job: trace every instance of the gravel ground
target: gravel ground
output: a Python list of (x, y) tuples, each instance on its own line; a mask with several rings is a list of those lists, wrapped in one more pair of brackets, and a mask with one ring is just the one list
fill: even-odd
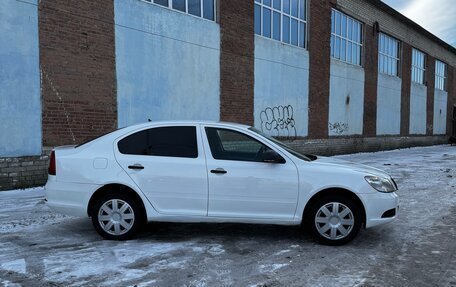
[(456, 286), (456, 146), (437, 146), (372, 153), (338, 156), (340, 158), (381, 168), (391, 173), (398, 183), (401, 206), (399, 218), (393, 223), (362, 231), (352, 243), (338, 247), (316, 245), (307, 234), (299, 228), (263, 225), (219, 224), (185, 224), (153, 223), (135, 240), (124, 242), (103, 241), (93, 229), (89, 219), (72, 218), (54, 213), (45, 206), (43, 188), (15, 191), (0, 192), (0, 285), (11, 286), (366, 286)]

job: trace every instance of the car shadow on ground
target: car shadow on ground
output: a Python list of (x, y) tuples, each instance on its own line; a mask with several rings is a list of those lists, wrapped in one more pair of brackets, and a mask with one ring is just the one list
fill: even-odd
[[(231, 242), (254, 241), (260, 244), (281, 243), (312, 245), (319, 245), (313, 238), (308, 230), (300, 226), (288, 226), (272, 225), (232, 223), (179, 223), (153, 222), (148, 224), (137, 234), (136, 239), (143, 241), (151, 240), (157, 242), (185, 242), (189, 241), (212, 242), (219, 241)], [(375, 227), (368, 230), (361, 229), (357, 237), (351, 242), (344, 246), (358, 248), (381, 248), (399, 240), (395, 238), (388, 226), (393, 227), (390, 224), (385, 227)]]
[(287, 226), (255, 224), (221, 223), (176, 223), (155, 222), (148, 223), (138, 235), (137, 239), (152, 239), (160, 241), (175, 242), (194, 240), (195, 238), (202, 239), (206, 239), (225, 238), (229, 240), (245, 239), (270, 240), (293, 240), (311, 242), (312, 239), (309, 233), (303, 228), (299, 226)]
[[(179, 223), (157, 222), (148, 222), (136, 235), (133, 239), (141, 241), (145, 241), (165, 243), (174, 243), (196, 241), (209, 243), (210, 242), (231, 242), (254, 241), (267, 244), (272, 243), (309, 244), (313, 245), (317, 244), (306, 228), (299, 226), (289, 226), (258, 224), (226, 223)], [(361, 229), (357, 237), (351, 242), (346, 245), (358, 248), (375, 248), (390, 244), (402, 239), (395, 236), (394, 229), (394, 225), (389, 225), (371, 228), (367, 230)], [(94, 230), (90, 221), (86, 219), (73, 219), (74, 223), (66, 226), (59, 225), (67, 231), (84, 237), (84, 233), (93, 240), (97, 238), (102, 239)]]

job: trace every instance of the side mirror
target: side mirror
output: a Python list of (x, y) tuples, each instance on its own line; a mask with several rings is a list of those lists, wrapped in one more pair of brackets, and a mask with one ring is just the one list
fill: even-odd
[(262, 158), (263, 162), (270, 163), (285, 163), (285, 159), (282, 158), (278, 153), (273, 150), (267, 150), (262, 153)]

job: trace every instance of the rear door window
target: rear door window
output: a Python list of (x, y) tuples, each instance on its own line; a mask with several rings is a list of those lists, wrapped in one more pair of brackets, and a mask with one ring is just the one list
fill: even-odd
[(134, 155), (173, 157), (196, 158), (198, 157), (198, 153), (196, 133), (196, 126), (177, 126), (175, 127), (163, 127), (153, 128), (141, 131), (128, 136), (118, 142), (118, 146), (119, 152), (123, 154)]

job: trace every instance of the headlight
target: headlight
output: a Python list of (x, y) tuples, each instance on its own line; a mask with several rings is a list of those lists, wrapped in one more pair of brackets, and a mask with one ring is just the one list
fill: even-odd
[(380, 192), (388, 193), (392, 192), (396, 190), (394, 183), (390, 180), (389, 179), (375, 176), (366, 176), (365, 179), (373, 188)]

